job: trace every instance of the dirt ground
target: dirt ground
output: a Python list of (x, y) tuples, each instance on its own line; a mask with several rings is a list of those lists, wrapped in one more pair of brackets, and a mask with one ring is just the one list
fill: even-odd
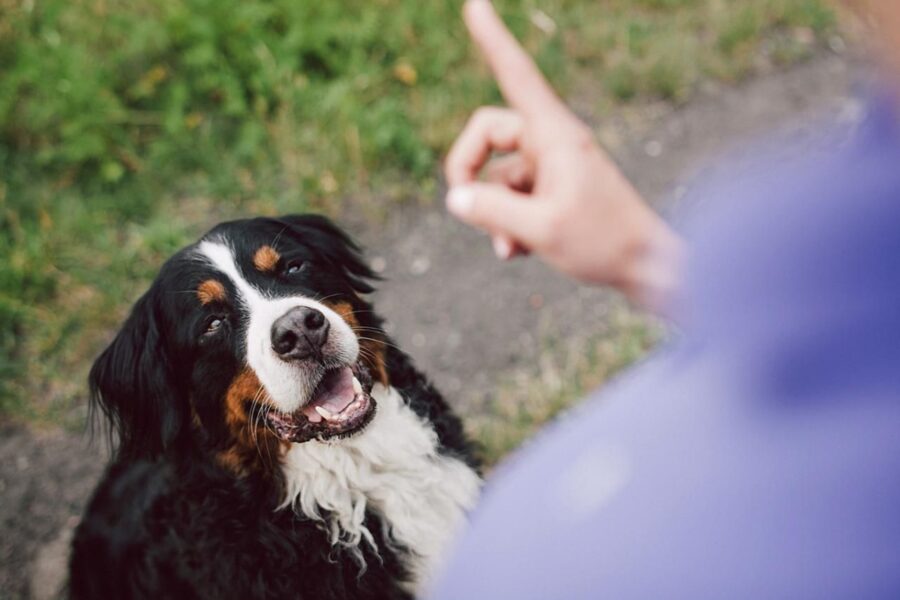
[[(376, 308), (387, 318), (390, 332), (462, 412), (478, 411), (484, 395), (513, 373), (529, 375), (547, 351), (544, 341), (548, 335), (567, 340), (583, 339), (608, 326), (611, 296), (608, 292), (580, 287), (552, 273), (535, 259), (502, 264), (493, 257), (489, 243), (480, 235), (456, 223), (435, 205), (396, 210), (381, 228), (349, 225), (365, 245), (371, 260), (386, 278), (375, 298)], [(605, 117), (590, 112), (576, 94), (573, 105), (598, 130), (598, 134), (642, 193), (668, 215), (678, 216), (686, 209), (678, 203), (696, 174), (709, 172), (708, 162), (727, 152), (741, 154), (741, 141), (773, 128), (782, 131), (814, 130), (821, 119), (857, 120), (862, 106), (852, 95), (859, 77), (850, 73), (854, 61), (835, 54), (824, 54), (784, 72), (766, 75), (736, 87), (708, 87), (685, 107), (674, 109), (665, 105), (640, 106)], [(74, 526), (106, 459), (102, 444), (88, 445), (86, 436), (0, 425), (0, 598), (57, 598), (64, 584), (68, 545)]]

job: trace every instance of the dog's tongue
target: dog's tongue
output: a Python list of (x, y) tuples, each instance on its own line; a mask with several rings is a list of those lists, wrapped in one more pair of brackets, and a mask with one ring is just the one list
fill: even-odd
[(322, 407), (331, 413), (336, 414), (344, 410), (355, 399), (355, 393), (353, 385), (353, 373), (350, 367), (345, 367), (334, 373), (328, 373), (325, 378), (315, 391), (315, 395), (302, 411), (309, 421), (316, 423), (322, 421), (322, 417), (315, 409), (316, 405)]

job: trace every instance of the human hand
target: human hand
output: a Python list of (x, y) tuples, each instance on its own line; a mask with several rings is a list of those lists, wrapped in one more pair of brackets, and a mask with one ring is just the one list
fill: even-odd
[[(500, 259), (531, 251), (561, 271), (586, 282), (612, 285), (640, 304), (656, 309), (663, 307), (679, 284), (682, 243), (676, 234), (652, 211), (594, 139), (591, 131), (561, 102), (522, 47), (503, 24), (488, 0), (467, 0), (463, 16), (472, 37), (482, 51), (510, 108), (482, 107), (475, 112), (447, 155), (445, 171), (450, 188), (447, 198), (448, 210), (460, 219), (491, 234)], [(508, 152), (502, 159), (488, 163), (493, 152)], [(477, 180), (484, 168), (486, 181)]]

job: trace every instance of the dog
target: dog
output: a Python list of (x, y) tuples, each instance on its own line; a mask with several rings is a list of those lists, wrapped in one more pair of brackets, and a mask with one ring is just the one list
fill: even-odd
[(428, 380), (390, 340), (367, 298), (377, 277), (364, 261), (358, 246), (328, 219), (311, 214), (224, 222), (169, 259), (90, 372), (91, 406), (108, 421), (116, 443), (112, 462), (91, 499), (73, 540), (69, 585), (72, 598), (274, 598), (355, 599), (410, 598), (422, 591), (451, 538), (477, 500), (481, 483), (477, 462), (459, 419)]

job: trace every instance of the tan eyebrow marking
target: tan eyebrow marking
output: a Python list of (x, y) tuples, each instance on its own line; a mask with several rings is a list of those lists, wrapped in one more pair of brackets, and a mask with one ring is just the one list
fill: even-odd
[(253, 259), (253, 263), (257, 270), (264, 272), (269, 272), (274, 271), (277, 264), (280, 259), (280, 255), (275, 249), (268, 245), (264, 245), (259, 248), (254, 255)]
[(201, 304), (205, 305), (215, 301), (224, 301), (226, 294), (224, 286), (218, 281), (214, 279), (208, 279), (200, 284), (197, 289), (197, 296), (201, 303)]

